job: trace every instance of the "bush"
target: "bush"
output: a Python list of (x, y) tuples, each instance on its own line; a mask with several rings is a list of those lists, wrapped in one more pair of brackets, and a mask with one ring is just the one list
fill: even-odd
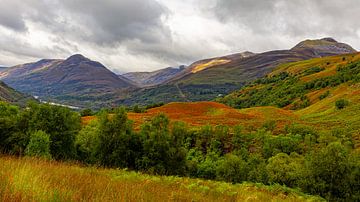
[(348, 101), (344, 99), (339, 99), (341, 100), (337, 100), (335, 103), (336, 108), (341, 110), (342, 109), (343, 109), (350, 104), (349, 103)]
[(49, 159), (51, 158), (50, 149), (50, 136), (44, 132), (40, 130), (41, 131), (37, 131), (32, 134), (31, 133), (30, 141), (26, 148), (25, 153), (28, 157), (29, 156), (41, 157)]

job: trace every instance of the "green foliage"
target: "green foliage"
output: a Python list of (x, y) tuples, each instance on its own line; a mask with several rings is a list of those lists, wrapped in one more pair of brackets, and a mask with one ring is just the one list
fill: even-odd
[[(134, 131), (124, 108), (117, 108), (110, 111), (105, 109), (99, 113), (98, 119), (80, 129), (79, 114), (68, 109), (47, 105), (30, 104), (27, 109), (20, 109), (4, 103), (0, 103), (0, 141), (1, 151), (6, 153), (23, 154), (48, 158), (56, 153), (58, 159), (75, 159), (88, 164), (96, 164), (106, 167), (126, 168), (154, 174), (187, 176), (200, 178), (221, 180), (235, 183), (239, 183), (247, 181), (268, 184), (279, 184), (291, 187), (297, 187), (307, 193), (320, 195), (331, 201), (358, 201), (360, 197), (358, 180), (360, 176), (360, 160), (359, 155), (352, 151), (355, 144), (352, 138), (353, 134), (344, 128), (337, 128), (329, 132), (317, 131), (308, 126), (296, 124), (286, 126), (284, 134), (273, 136), (274, 122), (266, 122), (259, 130), (245, 131), (240, 125), (232, 128), (225, 126), (204, 126), (197, 128), (189, 128), (186, 124), (179, 122), (170, 123), (169, 119), (162, 113), (143, 124), (139, 132)], [(287, 74), (277, 80), (289, 78)], [(274, 80), (264, 80), (261, 82), (273, 82)], [(273, 185), (275, 191), (280, 185)]]
[(340, 110), (345, 108), (345, 107), (349, 105), (349, 101), (348, 101), (344, 99), (340, 99), (336, 101), (335, 104), (336, 108)]
[(319, 67), (313, 67), (309, 68), (304, 71), (304, 75), (307, 76), (305, 75), (309, 75), (320, 72), (324, 70), (325, 70), (325, 68)]
[(97, 149), (100, 148), (100, 141), (99, 134), (100, 136), (99, 126), (98, 122), (90, 122), (90, 123), (81, 129), (76, 137), (75, 144), (77, 151), (78, 159), (84, 162), (89, 163), (96, 163), (97, 161)]
[(247, 162), (243, 160), (239, 157), (235, 155), (229, 154), (227, 154), (224, 159), (220, 160), (216, 169), (216, 176), (218, 180), (221, 180), (235, 183), (239, 183), (247, 180), (248, 173), (249, 171), (248, 169)]
[(51, 159), (50, 148), (50, 136), (44, 132), (42, 131), (37, 131), (33, 133), (32, 133), (30, 137), (30, 140), (26, 148), (25, 153), (27, 156), (40, 157), (48, 159)]
[[(182, 136), (175, 137), (170, 133), (169, 128), (169, 120), (164, 114), (160, 114), (152, 119), (150, 123), (143, 125), (140, 133), (142, 138), (143, 146), (143, 155), (139, 162), (138, 162), (141, 169), (152, 173), (167, 174), (179, 174), (183, 173), (186, 169), (186, 161), (185, 163), (186, 152), (183, 146), (183, 140)], [(179, 125), (174, 128), (173, 132), (181, 134), (182, 127)]]
[(304, 158), (301, 156), (295, 153), (293, 153), (289, 156), (288, 154), (283, 153), (279, 153), (269, 159), (269, 163), (267, 164), (266, 169), (268, 171), (269, 179), (270, 183), (278, 183), (292, 187), (298, 186), (297, 185), (298, 181), (302, 178), (302, 166), (304, 163)]
[(132, 132), (132, 124), (127, 118), (126, 112), (124, 108), (119, 108), (115, 110), (115, 113), (112, 118), (106, 111), (102, 113), (99, 118), (99, 143), (96, 151), (98, 156), (99, 162), (101, 165), (111, 167), (118, 167), (123, 168), (127, 167), (132, 169), (136, 168), (136, 161), (142, 150), (140, 141), (139, 137)]
[[(335, 75), (328, 76), (316, 79), (306, 82), (300, 80), (301, 76), (302, 76), (322, 71), (322, 68), (317, 67), (308, 69), (303, 72), (303, 74), (291, 75), (285, 72), (282, 72), (276, 75), (265, 77), (257, 80), (223, 98), (216, 100), (236, 108), (245, 108), (257, 106), (271, 106), (284, 107), (290, 104), (293, 104), (293, 109), (299, 109), (304, 108), (310, 105), (310, 101), (305, 95), (313, 90), (319, 90), (323, 88), (337, 86), (343, 83), (360, 82), (360, 62), (354, 62), (356, 63), (351, 63), (345, 66), (338, 67)], [(326, 98), (329, 94), (320, 95), (320, 99)]]
[[(351, 157), (348, 151), (344, 146), (337, 142), (335, 142), (330, 144), (326, 147), (321, 149), (320, 151), (314, 152), (309, 155), (309, 160), (307, 166), (307, 175), (306, 182), (302, 185), (303, 189), (313, 194), (318, 194), (324, 197), (329, 200), (337, 200), (347, 198), (349, 199), (353, 197), (352, 193), (356, 192), (358, 197), (359, 191), (358, 178), (354, 179), (358, 174), (359, 167), (355, 168), (351, 168), (354, 164), (350, 161)], [(355, 160), (357, 165), (360, 159)]]
[(28, 131), (32, 132), (33, 131), (41, 130), (50, 135), (51, 144), (50, 147), (51, 156), (56, 159), (69, 159), (74, 158), (75, 154), (75, 148), (74, 143), (76, 135), (80, 129), (80, 118), (78, 113), (74, 112), (67, 108), (58, 106), (53, 106), (46, 104), (42, 104), (30, 103), (26, 112), (29, 118), (28, 122)]
[(82, 110), (80, 114), (82, 117), (85, 116), (90, 116), (94, 115), (93, 111), (90, 109), (85, 109), (83, 110)]
[(330, 95), (330, 91), (329, 90), (319, 96), (320, 101), (321, 100), (324, 99)]

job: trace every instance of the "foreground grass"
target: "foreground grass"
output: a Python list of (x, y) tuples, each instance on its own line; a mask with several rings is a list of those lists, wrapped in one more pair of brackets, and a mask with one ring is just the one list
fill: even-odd
[(253, 184), (238, 184), (234, 185), (222, 182), (210, 181), (176, 177), (170, 177), (152, 176), (123, 170), (107, 169), (102, 169), (91, 167), (82, 167), (78, 165), (62, 163), (37, 159), (6, 157), (0, 157), (0, 201), (321, 201), (321, 199), (316, 197), (305, 195), (294, 190), (282, 187), (278, 185), (272, 186), (268, 186)]

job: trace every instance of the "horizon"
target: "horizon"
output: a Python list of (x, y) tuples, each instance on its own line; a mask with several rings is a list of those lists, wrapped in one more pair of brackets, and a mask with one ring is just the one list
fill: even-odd
[[(258, 53), (274, 50), (289, 49), (305, 39), (318, 39), (326, 37), (331, 37), (340, 42), (348, 44), (356, 50), (360, 50), (360, 23), (357, 19), (359, 7), (354, 0), (343, 2), (334, 0), (328, 1), (314, 1), (304, 0), (301, 6), (294, 2), (279, 0), (269, 2), (261, 0), (251, 1), (228, 1), (212, 0), (205, 2), (194, 0), (176, 1), (154, 0), (124, 0), (118, 1), (108, 0), (99, 5), (95, 2), (82, 0), (74, 2), (70, 1), (25, 1), (16, 0), (9, 2), (2, 0), (2, 6), (0, 12), (0, 63), (7, 67), (43, 59), (58, 58), (63, 59), (78, 53), (103, 64), (112, 71), (116, 73), (153, 71), (168, 67), (176, 67), (182, 65), (188, 65), (198, 60), (248, 51)], [(346, 13), (339, 13), (338, 10), (346, 10)], [(11, 10), (17, 10), (16, 14)]]

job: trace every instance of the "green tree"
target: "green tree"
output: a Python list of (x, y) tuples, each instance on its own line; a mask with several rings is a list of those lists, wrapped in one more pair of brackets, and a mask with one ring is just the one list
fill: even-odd
[(348, 101), (344, 99), (340, 99), (336, 101), (335, 104), (336, 108), (341, 110), (342, 109), (343, 109), (347, 106), (349, 105), (349, 101)]
[[(29, 139), (28, 135), (26, 133), (27, 128), (27, 124), (22, 125), (24, 120), (26, 124), (26, 119), (23, 119), (22, 114), (18, 107), (2, 102), (0, 102), (0, 152), (8, 153), (13, 154), (23, 154), (24, 151)], [(24, 129), (25, 126), (25, 131)]]
[(132, 122), (127, 119), (126, 109), (122, 107), (115, 109), (115, 114), (111, 115), (106, 112), (102, 113), (99, 118), (99, 145), (97, 149), (98, 158), (101, 165), (109, 167), (115, 167), (135, 169), (136, 167), (136, 162), (140, 155), (142, 149), (140, 140), (138, 136), (132, 132)]
[(306, 180), (302, 185), (303, 189), (313, 194), (318, 194), (325, 198), (329, 200), (335, 200), (348, 198), (350, 193), (349, 192), (351, 189), (350, 185), (351, 179), (351, 164), (349, 161), (349, 155), (348, 151), (345, 146), (338, 142), (333, 142), (335, 143), (330, 143), (327, 147), (323, 148), (318, 151), (314, 152), (309, 155), (309, 159), (306, 165), (307, 165), (308, 174), (307, 175)]
[(76, 135), (80, 129), (81, 126), (80, 121), (80, 117), (78, 113), (72, 111), (68, 108), (59, 106), (54, 106), (47, 104), (42, 104), (30, 103), (28, 107), (29, 126), (28, 130), (31, 134), (34, 130), (35, 131), (41, 130), (50, 135), (51, 144), (50, 145), (50, 152), (52, 157), (56, 159), (71, 159), (75, 157), (76, 150), (74, 144)]
[(97, 159), (96, 154), (97, 154), (97, 150), (100, 146), (100, 139), (99, 137), (100, 133), (99, 129), (99, 125), (97, 121), (93, 121), (89, 123), (89, 124), (82, 128), (78, 135), (76, 137), (75, 143), (77, 151), (78, 159), (84, 162), (89, 163), (96, 163)]
[[(169, 127), (169, 119), (163, 114), (159, 114), (152, 119), (150, 123), (146, 123), (142, 126), (141, 133), (142, 140), (143, 144), (143, 155), (141, 161), (139, 162), (141, 169), (147, 171), (151, 173), (164, 174), (183, 174), (186, 169), (186, 152), (182, 146), (183, 141), (181, 137), (176, 137), (170, 134)], [(175, 130), (173, 127), (173, 133), (176, 134), (182, 133), (182, 130), (180, 126), (175, 126)]]
[(216, 168), (216, 177), (218, 180), (222, 180), (235, 183), (239, 183), (247, 180), (248, 172), (249, 172), (246, 161), (243, 160), (239, 157), (235, 155), (231, 154), (227, 154), (224, 159), (221, 160)]
[(28, 156), (40, 157), (48, 159), (51, 159), (50, 148), (50, 136), (44, 132), (42, 131), (37, 131), (33, 133), (32, 133), (30, 137), (30, 141), (26, 148), (25, 153)]
[(289, 156), (288, 154), (282, 153), (278, 153), (278, 154), (272, 157), (268, 160), (268, 164), (266, 167), (267, 173), (268, 171), (269, 181), (271, 183), (277, 183), (293, 187), (297, 185), (299, 180), (302, 178), (302, 170), (303, 170), (302, 166), (304, 161), (303, 157), (295, 153), (293, 153)]

